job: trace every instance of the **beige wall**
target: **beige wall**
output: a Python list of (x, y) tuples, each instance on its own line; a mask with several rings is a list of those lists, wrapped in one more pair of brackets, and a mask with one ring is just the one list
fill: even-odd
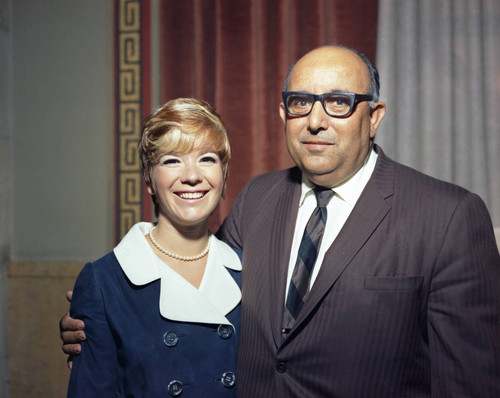
[(58, 322), (61, 316), (67, 309), (67, 303), (63, 297), (65, 291), (71, 288), (78, 273), (83, 265), (78, 263), (16, 262), (7, 262), (7, 271), (9, 287), (8, 304), (9, 373), (10, 398), (33, 397), (65, 397), (70, 373), (66, 365), (66, 358), (60, 348), (61, 344), (58, 332)]
[[(73, 286), (74, 280), (84, 262), (97, 259), (113, 247), (113, 202), (114, 198), (113, 151), (114, 124), (113, 59), (113, 0), (94, 0), (78, 1), (56, 0), (0, 0), (0, 279), (0, 398), (41, 397), (65, 397), (69, 372), (60, 348), (58, 320), (67, 308), (64, 292)], [(11, 392), (8, 396), (6, 377), (7, 372), (6, 349), (8, 336), (8, 385)], [(8, 329), (4, 320), (8, 316)], [(7, 90), (2, 90), (7, 82)]]

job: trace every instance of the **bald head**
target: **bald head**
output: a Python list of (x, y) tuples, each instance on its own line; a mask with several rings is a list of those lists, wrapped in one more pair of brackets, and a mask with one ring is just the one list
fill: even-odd
[(378, 71), (373, 63), (363, 54), (353, 49), (338, 45), (329, 45), (316, 48), (306, 54), (301, 58), (290, 68), (285, 81), (284, 91), (288, 91), (290, 83), (291, 76), (297, 65), (302, 64), (307, 64), (312, 65), (320, 63), (330, 65), (347, 60), (354, 61), (356, 58), (358, 63), (360, 60), (363, 64), (362, 69), (358, 71), (360, 78), (367, 79), (369, 86), (365, 93), (373, 96), (373, 102), (377, 102), (379, 99), (379, 92), (380, 88)]

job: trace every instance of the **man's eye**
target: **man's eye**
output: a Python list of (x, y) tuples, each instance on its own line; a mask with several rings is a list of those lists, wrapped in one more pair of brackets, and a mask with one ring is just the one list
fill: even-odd
[(311, 100), (309, 98), (305, 97), (292, 97), (290, 101), (290, 106), (295, 107), (308, 107), (311, 102)]
[(350, 101), (348, 97), (340, 96), (329, 96), (331, 97), (327, 97), (325, 101), (330, 105), (337, 106), (350, 106)]

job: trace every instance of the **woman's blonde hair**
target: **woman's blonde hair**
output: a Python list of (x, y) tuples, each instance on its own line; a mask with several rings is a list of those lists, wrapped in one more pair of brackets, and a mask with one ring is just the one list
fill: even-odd
[[(230, 146), (226, 130), (220, 116), (213, 107), (206, 102), (190, 98), (179, 98), (167, 102), (148, 117), (145, 121), (139, 145), (139, 152), (142, 168), (143, 177), (148, 187), (152, 186), (151, 176), (152, 170), (159, 162), (160, 158), (167, 153), (176, 153), (183, 154), (188, 153), (197, 145), (217, 153), (220, 159), (225, 181), (228, 173), (228, 165), (231, 155)], [(155, 194), (151, 196), (155, 207), (155, 213), (158, 217), (158, 205)]]

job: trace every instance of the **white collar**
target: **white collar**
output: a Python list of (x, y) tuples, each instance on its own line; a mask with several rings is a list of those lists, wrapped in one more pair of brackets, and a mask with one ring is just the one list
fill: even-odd
[[(372, 148), (363, 165), (353, 176), (346, 181), (336, 187), (332, 188), (335, 192), (336, 196), (347, 203), (353, 208), (369, 180), (375, 168), (378, 155)], [(302, 206), (305, 200), (309, 195), (313, 195), (313, 188), (316, 186), (302, 173), (301, 198), (300, 196), (299, 206)]]
[(237, 254), (225, 243), (212, 236), (205, 272), (198, 290), (156, 256), (147, 241), (145, 236), (154, 225), (151, 223), (142, 222), (134, 225), (113, 251), (120, 265), (127, 277), (133, 284), (138, 286), (147, 284), (161, 278), (161, 285), (159, 303), (159, 309), (162, 316), (170, 320), (189, 322), (220, 324), (231, 324), (225, 316), (238, 305), (241, 299), (241, 292), (237, 284), (226, 268), (241, 271), (241, 263)]

